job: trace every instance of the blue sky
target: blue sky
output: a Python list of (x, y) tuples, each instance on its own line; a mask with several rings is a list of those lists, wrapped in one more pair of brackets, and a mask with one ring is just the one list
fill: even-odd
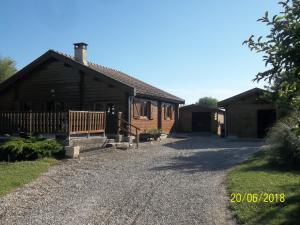
[(16, 60), (19, 70), (49, 49), (53, 49), (73, 55), (73, 43), (81, 41), (88, 43), (88, 59), (93, 62), (120, 70), (185, 99), (188, 104), (193, 103), (199, 98), (205, 96), (212, 96), (221, 100), (256, 86), (262, 87), (263, 83), (259, 84), (251, 82), (256, 73), (265, 69), (260, 56), (249, 50), (246, 46), (242, 46), (242, 42), (252, 34), (259, 35), (267, 33), (267, 28), (262, 24), (256, 21), (267, 9), (271, 13), (278, 13), (280, 9), (276, 0), (206, 0), (150, 0), (96, 0), (92, 1), (60, 0), (50, 0), (46, 1), (32, 0), (23, 1), (11, 0), (1, 0), (0, 5), (1, 10), (0, 19), (0, 56), (8, 56)]

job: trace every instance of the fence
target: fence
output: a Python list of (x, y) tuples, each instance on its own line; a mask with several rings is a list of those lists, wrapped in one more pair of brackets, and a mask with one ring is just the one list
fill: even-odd
[(24, 132), (32, 134), (34, 133), (39, 134), (47, 133), (58, 134), (65, 134), (69, 135), (73, 134), (94, 133), (101, 133), (105, 131), (105, 112), (76, 111), (70, 111), (66, 112), (0, 112), (0, 133), (13, 133)]

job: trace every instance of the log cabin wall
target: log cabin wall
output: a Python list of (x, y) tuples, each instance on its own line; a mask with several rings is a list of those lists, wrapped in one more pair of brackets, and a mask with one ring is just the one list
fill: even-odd
[[(150, 129), (157, 128), (161, 129), (163, 133), (169, 133), (174, 130), (175, 126), (178, 116), (178, 104), (167, 103), (159, 101), (141, 98), (134, 98), (134, 99), (131, 105), (131, 123), (135, 126), (139, 127), (141, 133), (145, 132)], [(149, 114), (141, 112), (144, 108), (140, 105), (145, 104), (145, 107), (149, 107)], [(166, 112), (167, 106), (171, 106), (171, 118), (167, 116)]]
[(80, 77), (79, 73), (70, 68), (66, 67), (63, 62), (53, 61), (37, 68), (20, 80), (17, 81), (0, 95), (0, 110), (23, 110), (21, 106), (25, 104), (30, 105), (30, 109), (35, 111), (44, 110), (45, 104), (49, 101), (58, 101), (67, 102), (68, 106), (69, 107), (75, 110), (79, 109), (79, 81)]
[[(158, 128), (158, 101), (140, 98), (134, 98), (132, 103), (131, 106), (131, 124), (140, 128), (140, 132), (143, 133), (150, 129), (154, 128)], [(150, 107), (150, 113), (151, 115), (146, 116), (141, 113), (141, 104), (145, 102), (149, 104), (148, 107)]]
[(0, 94), (0, 111), (24, 110), (24, 105), (35, 111), (47, 110), (47, 103), (56, 102), (63, 103), (65, 110), (69, 109), (76, 110), (105, 110), (106, 104), (111, 104), (115, 105), (115, 111), (121, 111), (127, 115), (128, 93), (124, 90), (116, 86), (115, 83), (104, 82), (98, 77), (88, 74), (88, 75), (81, 71), (61, 61), (53, 60), (41, 66), (40, 66), (20, 80), (16, 82), (10, 87)]

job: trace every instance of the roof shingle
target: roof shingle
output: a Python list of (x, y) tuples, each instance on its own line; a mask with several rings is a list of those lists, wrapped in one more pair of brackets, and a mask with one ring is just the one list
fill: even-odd
[(144, 82), (129, 75), (117, 70), (110, 68), (97, 64), (89, 62), (88, 61), (86, 65), (81, 63), (77, 61), (71, 56), (60, 52), (54, 51), (56, 53), (73, 60), (74, 61), (90, 68), (102, 74), (127, 85), (136, 89), (136, 94), (139, 95), (149, 97), (156, 97), (165, 99), (173, 101), (180, 103), (186, 102), (182, 99), (176, 96), (162, 90)]

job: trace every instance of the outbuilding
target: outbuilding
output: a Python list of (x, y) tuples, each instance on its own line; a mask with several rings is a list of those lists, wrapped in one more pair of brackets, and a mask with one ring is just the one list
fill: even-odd
[(248, 138), (264, 138), (269, 128), (275, 123), (276, 119), (276, 106), (274, 102), (268, 101), (263, 97), (270, 92), (259, 88), (254, 88), (219, 102), (217, 106), (225, 108), (225, 130), (226, 136)]
[(224, 125), (224, 112), (218, 108), (216, 107), (207, 107), (196, 104), (190, 104), (192, 105), (187, 105), (180, 108), (179, 107), (180, 126), (180, 130), (183, 132), (196, 132), (214, 134), (221, 134), (221, 127), (223, 123)]

